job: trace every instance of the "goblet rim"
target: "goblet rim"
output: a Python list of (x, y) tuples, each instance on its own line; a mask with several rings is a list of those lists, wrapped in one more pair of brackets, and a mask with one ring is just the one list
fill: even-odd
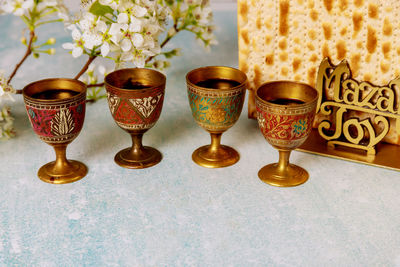
[[(294, 109), (301, 108), (309, 106), (318, 101), (319, 95), (319, 93), (316, 88), (306, 83), (296, 81), (286, 80), (275, 80), (277, 81), (272, 81), (266, 82), (260, 85), (257, 89), (255, 94), (256, 100), (266, 105), (268, 105), (274, 107), (280, 107), (284, 106), (288, 109), (292, 108)], [(267, 85), (274, 84), (274, 83), (278, 84), (279, 83), (288, 83), (295, 84), (307, 87), (315, 91), (316, 92), (316, 96), (310, 101), (300, 104), (296, 104), (292, 106), (291, 106), (280, 104), (273, 103), (269, 101), (265, 100), (260, 97), (259, 98), (258, 92), (261, 88)]]
[(248, 81), (247, 75), (242, 71), (236, 68), (228, 66), (224, 66), (216, 65), (214, 66), (206, 66), (197, 68), (190, 71), (186, 74), (186, 80), (187, 84), (191, 86), (202, 90), (208, 92), (216, 92), (215, 88), (211, 88), (199, 86), (195, 84), (190, 81), (189, 76), (193, 73), (201, 70), (210, 69), (214, 69), (223, 68), (232, 70), (242, 74), (245, 78), (243, 82), (236, 86), (227, 88), (221, 88), (217, 90), (223, 91), (227, 91), (236, 90), (246, 85)]
[[(111, 88), (116, 91), (124, 92), (128, 93), (128, 92), (132, 93), (133, 92), (140, 93), (147, 92), (147, 91), (162, 87), (165, 87), (166, 83), (166, 75), (157, 70), (146, 68), (122, 68), (124, 69), (119, 69), (107, 74), (104, 80), (105, 87), (108, 92), (107, 87)], [(141, 89), (126, 89), (112, 85), (107, 80), (109, 79), (110, 75), (120, 71), (134, 71), (136, 70), (147, 71), (155, 73), (159, 75), (162, 79), (163, 80), (159, 84), (153, 85), (150, 87), (145, 88)]]
[[(34, 102), (38, 102), (43, 104), (47, 103), (51, 104), (56, 103), (62, 101), (73, 101), (78, 99), (82, 97), (82, 95), (86, 95), (87, 91), (87, 85), (81, 81), (75, 79), (67, 78), (45, 78), (47, 79), (43, 79), (31, 82), (22, 89), (22, 93), (23, 97), (29, 100)], [(76, 95), (67, 98), (59, 99), (41, 99), (30, 96), (26, 92), (28, 88), (35, 84), (44, 83), (54, 81), (63, 81), (68, 81), (79, 84), (79, 85), (83, 87), (84, 89)], [(62, 89), (60, 88), (55, 88), (55, 90)]]

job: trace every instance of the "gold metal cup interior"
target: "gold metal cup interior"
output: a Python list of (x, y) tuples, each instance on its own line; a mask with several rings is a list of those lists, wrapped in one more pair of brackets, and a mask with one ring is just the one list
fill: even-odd
[[(275, 109), (275, 111), (280, 112), (283, 114), (293, 109), (300, 110), (309, 110), (306, 112), (311, 112), (315, 113), (315, 110), (318, 98), (318, 92), (312, 87), (303, 83), (288, 81), (278, 81), (274, 82), (269, 82), (262, 85), (257, 89), (256, 96), (256, 101), (263, 103), (265, 105)], [(304, 183), (308, 180), (309, 176), (308, 172), (303, 168), (293, 164), (289, 163), (290, 154), (292, 150), (301, 145), (306, 139), (298, 141), (292, 141), (282, 142), (278, 145), (265, 137), (270, 144), (279, 151), (279, 162), (264, 166), (258, 173), (259, 178), (264, 182), (271, 185), (281, 187), (290, 187), (300, 185)], [(277, 99), (287, 99), (296, 100), (304, 104), (276, 104), (269, 101), (275, 100)], [(312, 127), (312, 120), (309, 124), (309, 127)]]
[[(146, 91), (151, 90), (157, 87), (165, 87), (166, 81), (166, 76), (158, 71), (142, 68), (128, 68), (117, 70), (109, 74), (105, 78), (105, 86), (121, 93), (123, 97), (127, 97), (145, 93)], [(124, 149), (120, 151), (115, 155), (114, 160), (121, 167), (132, 169), (141, 169), (153, 166), (162, 161), (162, 153), (155, 148), (143, 145), (142, 141), (144, 133), (149, 129), (128, 129), (120, 127), (131, 135), (132, 146)], [(144, 88), (140, 89), (124, 89), (127, 83), (131, 83), (131, 85), (137, 84)]]
[[(247, 82), (247, 78), (246, 74), (239, 70), (234, 68), (222, 66), (210, 66), (191, 70), (186, 76), (187, 85), (205, 94), (221, 94), (221, 96), (228, 91), (233, 91), (239, 89), (243, 90), (243, 100), (245, 94)], [(203, 167), (210, 168), (218, 168), (230, 166), (239, 161), (240, 157), (239, 153), (233, 148), (225, 145), (221, 145), (221, 135), (234, 124), (240, 115), (242, 107), (241, 105), (235, 121), (229, 124), (224, 125), (217, 128), (212, 125), (198, 124), (203, 128), (209, 132), (211, 137), (211, 144), (200, 147), (193, 152), (192, 159), (195, 163)]]
[[(58, 78), (53, 79), (47, 79), (41, 80), (31, 83), (24, 87), (23, 92), (23, 97), (42, 105), (46, 106), (55, 105), (60, 99), (71, 102), (86, 95), (87, 86), (82, 82), (74, 79)], [(80, 129), (73, 138), (63, 142), (54, 143), (50, 141), (44, 141), (54, 148), (56, 156), (56, 160), (43, 165), (38, 171), (38, 177), (45, 182), (55, 184), (62, 184), (71, 183), (79, 180), (86, 176), (88, 169), (86, 165), (81, 162), (74, 160), (68, 160), (66, 156), (66, 149), (69, 143), (73, 141), (79, 133)], [(72, 95), (65, 90), (77, 92), (78, 94)], [(52, 89), (53, 94), (47, 94), (45, 93)], [(56, 92), (60, 90), (60, 94)]]
[(108, 74), (105, 78), (105, 84), (110, 87), (116, 89), (121, 92), (125, 92), (129, 94), (133, 94), (142, 91), (139, 89), (124, 89), (125, 86), (129, 81), (133, 83), (139, 84), (146, 87), (142, 90), (146, 90), (161, 86), (165, 86), (166, 80), (166, 76), (160, 72), (151, 69), (141, 68), (126, 68), (114, 71)]

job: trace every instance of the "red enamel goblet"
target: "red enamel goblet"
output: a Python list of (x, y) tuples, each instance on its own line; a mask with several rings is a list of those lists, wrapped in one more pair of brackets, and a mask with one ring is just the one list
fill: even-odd
[(39, 178), (45, 182), (59, 184), (70, 183), (78, 180), (84, 177), (87, 173), (88, 169), (84, 164), (78, 161), (66, 159), (66, 147), (70, 143), (77, 137), (81, 130), (83, 125), (85, 115), (86, 93), (86, 85), (78, 80), (68, 79), (46, 79), (31, 83), (23, 89), (23, 95), (26, 108), (33, 130), (39, 137), (42, 140), (54, 148), (56, 155), (56, 160), (46, 164), (39, 169), (38, 174)]
[(275, 148), (279, 150), (279, 162), (267, 165), (259, 171), (258, 176), (262, 181), (271, 185), (286, 187), (299, 185), (307, 181), (309, 176), (306, 170), (298, 166), (289, 163), (289, 159), (291, 151), (302, 144), (307, 138), (311, 131), (316, 109), (318, 97), (318, 92), (312, 87), (306, 84), (288, 81), (277, 81), (263, 84), (257, 89), (256, 96), (256, 106), (258, 122), (262, 133), (267, 141)]
[(155, 70), (140, 68), (130, 68), (117, 70), (107, 75), (105, 79), (105, 85), (107, 92), (108, 103), (112, 115), (118, 126), (129, 133), (132, 139), (132, 146), (122, 150), (116, 154), (114, 159), (116, 163), (122, 167), (136, 169), (150, 167), (160, 162), (162, 158), (161, 153), (154, 148), (142, 145), (142, 138), (144, 133), (155, 125), (161, 113), (163, 102), (165, 89), (166, 79), (165, 75)]

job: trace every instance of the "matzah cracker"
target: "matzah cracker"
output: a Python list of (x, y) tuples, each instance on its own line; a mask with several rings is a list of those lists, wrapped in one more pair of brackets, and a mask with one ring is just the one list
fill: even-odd
[[(238, 0), (239, 68), (247, 74), (250, 82), (249, 105), (249, 117), (255, 117), (254, 93), (257, 87), (265, 82), (273, 80), (292, 80), (304, 82), (315, 86), (318, 68), (320, 63), (325, 57), (329, 57), (332, 63), (336, 65), (343, 59), (347, 59), (354, 79), (360, 81), (368, 81), (376, 85), (386, 85), (391, 80), (400, 75), (400, 1), (396, 0), (374, 1), (358, 0)], [(395, 144), (400, 144), (400, 134), (395, 131), (394, 121), (391, 121), (391, 128), (384, 141)], [(322, 119), (316, 117), (316, 122)], [(400, 95), (397, 91), (398, 100)]]

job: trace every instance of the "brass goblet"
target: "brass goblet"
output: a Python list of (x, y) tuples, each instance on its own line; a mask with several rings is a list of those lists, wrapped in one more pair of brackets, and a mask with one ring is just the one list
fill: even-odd
[(42, 181), (57, 184), (71, 183), (84, 177), (87, 173), (88, 169), (83, 163), (73, 160), (67, 160), (66, 155), (66, 151), (67, 145), (73, 141), (78, 135), (83, 125), (85, 115), (86, 95), (86, 85), (78, 80), (68, 79), (46, 79), (31, 83), (23, 88), (23, 95), (27, 113), (34, 131), (39, 137), (42, 140), (54, 148), (56, 155), (56, 160), (46, 164), (39, 169), (38, 176)]
[(189, 101), (193, 116), (197, 124), (209, 132), (211, 136), (211, 145), (202, 146), (193, 152), (192, 157), (194, 162), (201, 166), (209, 168), (216, 168), (229, 166), (235, 164), (240, 158), (239, 153), (234, 149), (228, 146), (222, 145), (220, 143), (222, 133), (231, 127), (239, 118), (243, 105), (247, 83), (247, 76), (241, 71), (233, 68), (221, 66), (212, 66), (195, 69), (189, 72), (186, 77), (188, 94)]
[(267, 141), (275, 148), (279, 150), (279, 162), (267, 165), (261, 169), (258, 173), (259, 178), (264, 182), (274, 186), (287, 187), (299, 185), (307, 181), (309, 175), (306, 170), (298, 166), (289, 163), (289, 159), (291, 151), (302, 144), (307, 138), (311, 131), (316, 109), (318, 97), (318, 92), (312, 87), (306, 84), (288, 81), (276, 81), (263, 84), (257, 89), (256, 96), (256, 106), (258, 123), (262, 133)]
[(105, 85), (107, 92), (108, 103), (112, 115), (118, 126), (129, 133), (132, 139), (132, 147), (124, 149), (117, 153), (114, 159), (117, 164), (123, 167), (135, 169), (146, 168), (154, 165), (160, 162), (162, 158), (161, 153), (154, 148), (142, 145), (142, 137), (145, 132), (155, 125), (161, 113), (163, 102), (165, 89), (166, 79), (165, 75), (155, 70), (141, 68), (119, 69), (105, 76)]

